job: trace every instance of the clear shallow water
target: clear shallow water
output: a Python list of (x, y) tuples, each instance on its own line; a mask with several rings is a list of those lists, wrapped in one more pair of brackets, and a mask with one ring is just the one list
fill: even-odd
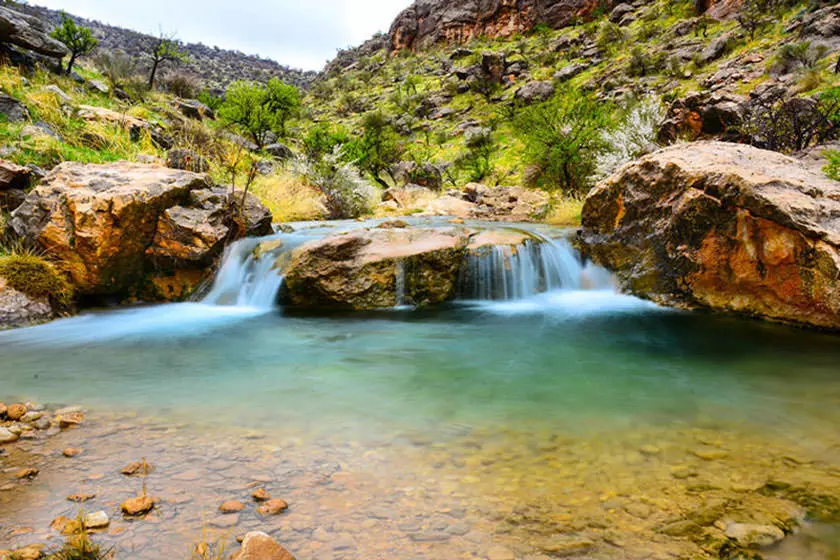
[(783, 437), (820, 439), (820, 434), (840, 426), (840, 347), (834, 337), (769, 325), (663, 310), (637, 299), (604, 291), (559, 291), (516, 302), (465, 302), (435, 310), (316, 316), (243, 308), (188, 304), (143, 308), (83, 316), (40, 327), (0, 335), (4, 393), (46, 401), (78, 403), (106, 409), (127, 407), (201, 424), (242, 426), (269, 430), (299, 428), (304, 432), (380, 437), (404, 430), (422, 430), (432, 437), (455, 426), (562, 427), (585, 432), (643, 423), (695, 423), (760, 426)]

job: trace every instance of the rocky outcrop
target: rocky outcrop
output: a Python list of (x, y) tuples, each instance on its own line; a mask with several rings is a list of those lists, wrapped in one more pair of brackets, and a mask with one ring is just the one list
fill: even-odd
[(580, 245), (595, 261), (616, 272), (624, 289), (664, 304), (737, 313), (771, 320), (840, 330), (840, 185), (796, 160), (777, 153), (735, 144), (703, 142), (666, 148), (629, 165), (591, 191), (584, 208)]
[[(228, 189), (214, 186), (206, 175), (148, 165), (122, 162), (104, 165), (89, 165), (73, 162), (57, 166), (11, 215), (7, 225), (8, 233), (60, 260), (81, 295), (136, 296), (167, 298), (176, 293), (182, 295), (190, 291), (185, 287), (173, 288), (172, 282), (197, 283), (209, 273), (209, 267), (221, 253), (225, 242), (240, 227), (227, 210), (229, 197)], [(254, 197), (247, 197), (243, 233), (263, 234), (270, 231), (270, 214)], [(154, 289), (155, 285), (168, 285), (167, 294)], [(158, 279), (171, 279), (168, 283)]]
[(394, 50), (426, 48), (438, 43), (463, 43), (480, 36), (493, 37), (505, 37), (531, 30), (537, 23), (557, 28), (568, 25), (579, 18), (587, 18), (599, 5), (598, 1), (588, 0), (416, 0), (414, 4), (402, 12), (393, 23), (389, 33), (391, 46)]
[(355, 309), (389, 308), (401, 304), (422, 306), (444, 302), (454, 296), (457, 286), (458, 274), (470, 241), (470, 232), (462, 228), (424, 229), (402, 228), (362, 230), (330, 237), (306, 245), (295, 251), (287, 273), (284, 298), (289, 304), (306, 307), (321, 307)]
[(0, 6), (0, 43), (10, 44), (53, 58), (61, 58), (69, 54), (68, 50), (62, 43), (51, 37), (40, 19), (8, 8)]

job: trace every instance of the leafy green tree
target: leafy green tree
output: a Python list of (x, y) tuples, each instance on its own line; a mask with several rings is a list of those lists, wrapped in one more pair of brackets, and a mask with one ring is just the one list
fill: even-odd
[(592, 95), (579, 91), (566, 89), (559, 92), (550, 101), (524, 109), (514, 122), (516, 132), (525, 145), (525, 160), (538, 171), (537, 184), (549, 189), (559, 189), (572, 196), (582, 196), (590, 187), (597, 163), (598, 156), (608, 148), (603, 134), (614, 126), (614, 119), (611, 105), (599, 101)]
[(399, 140), (399, 136), (385, 115), (380, 112), (370, 112), (364, 118), (362, 124), (363, 132), (362, 137), (351, 142), (347, 147), (347, 154), (354, 159), (360, 170), (384, 187), (389, 186), (382, 176), (384, 172), (390, 176), (390, 167), (399, 161), (404, 151), (403, 147)]
[(148, 53), (152, 59), (152, 66), (148, 82), (148, 88), (154, 89), (157, 73), (160, 67), (165, 62), (187, 62), (188, 56), (185, 52), (181, 50), (178, 42), (173, 35), (165, 35), (162, 33), (150, 44), (150, 49)]
[(90, 29), (77, 25), (73, 19), (63, 12), (61, 23), (51, 34), (51, 36), (64, 44), (70, 50), (70, 58), (66, 70), (67, 74), (71, 73), (76, 60), (80, 57), (90, 54), (98, 45), (98, 40), (92, 34)]
[(320, 123), (310, 128), (303, 140), (304, 153), (310, 160), (319, 160), (325, 155), (334, 153), (336, 149), (350, 142), (350, 138), (346, 131), (342, 128), (334, 128), (330, 125), (325, 123)]
[(483, 128), (468, 132), (465, 139), (465, 144), (466, 152), (460, 156), (456, 162), (457, 167), (465, 171), (470, 182), (477, 182), (481, 181), (491, 174), (493, 170), (491, 158), (495, 153), (497, 148), (497, 144), (491, 129), (487, 128)]
[(268, 132), (274, 132), (285, 137), (287, 121), (299, 112), (301, 105), (300, 92), (294, 87), (286, 84), (275, 78), (264, 85), (255, 82), (241, 81), (234, 82), (229, 88), (224, 102), (219, 109), (219, 116), (224, 122), (237, 126), (244, 132), (260, 147), (265, 146)]

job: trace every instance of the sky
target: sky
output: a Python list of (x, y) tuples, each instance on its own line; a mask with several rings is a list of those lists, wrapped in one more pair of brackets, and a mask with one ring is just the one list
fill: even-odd
[(150, 34), (177, 33), (177, 38), (185, 42), (198, 43), (260, 55), (290, 66), (310, 70), (319, 70), (341, 48), (359, 45), (378, 31), (387, 31), (396, 15), (410, 4), (411, 0), (149, 0), (136, 1), (115, 0), (34, 0), (30, 3), (67, 11), (75, 15)]

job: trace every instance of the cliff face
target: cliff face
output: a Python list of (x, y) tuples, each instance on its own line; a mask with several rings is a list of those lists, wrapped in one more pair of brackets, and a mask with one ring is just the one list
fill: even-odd
[(571, 24), (575, 19), (589, 17), (599, 4), (598, 0), (417, 0), (414, 4), (401, 13), (392, 25), (389, 35), (392, 50), (421, 49), (437, 43), (462, 43), (479, 36), (505, 37), (528, 30), (539, 24), (557, 28)]

